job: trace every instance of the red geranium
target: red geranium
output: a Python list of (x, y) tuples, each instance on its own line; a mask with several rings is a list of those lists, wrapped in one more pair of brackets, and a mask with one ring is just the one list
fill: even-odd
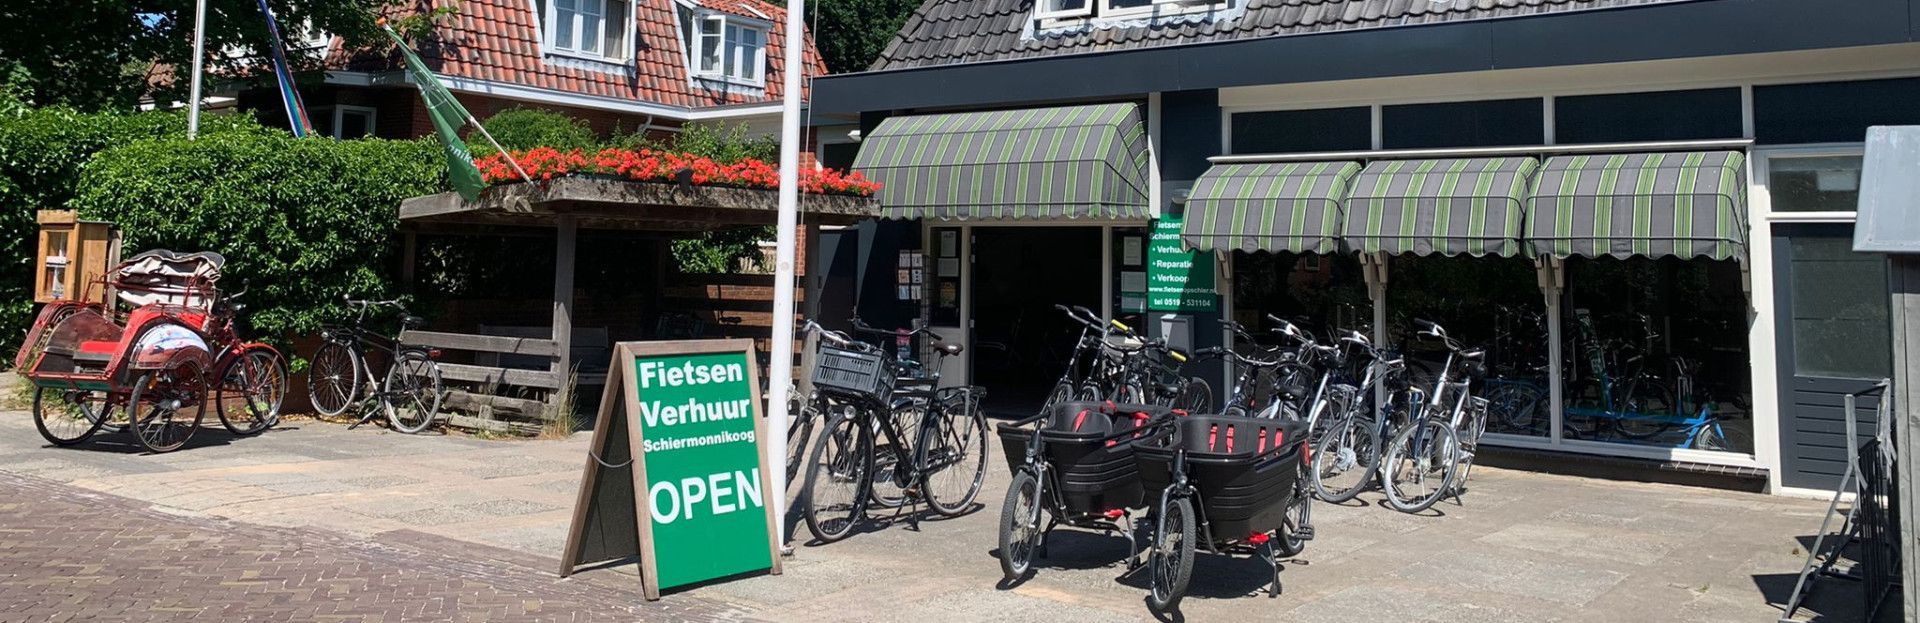
[[(562, 152), (548, 146), (530, 150), (509, 152), (511, 156), (534, 180), (546, 180), (578, 173), (606, 174), (641, 182), (673, 182), (680, 171), (691, 171), (691, 184), (757, 189), (778, 189), (778, 168), (758, 159), (746, 159), (726, 165), (694, 154), (615, 148), (607, 148), (590, 154), (577, 149)], [(799, 188), (804, 193), (870, 196), (880, 189), (880, 183), (865, 179), (859, 172), (846, 173), (833, 169), (820, 168), (800, 170)], [(522, 180), (504, 155), (497, 153), (474, 160), (476, 165), (488, 183), (514, 183)]]

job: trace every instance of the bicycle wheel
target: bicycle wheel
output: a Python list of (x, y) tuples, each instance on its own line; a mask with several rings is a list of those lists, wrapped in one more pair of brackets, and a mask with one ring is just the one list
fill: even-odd
[(1094, 381), (1087, 381), (1080, 386), (1076, 394), (1076, 399), (1082, 401), (1097, 402), (1105, 399), (1105, 393), (1101, 385)]
[(1040, 413), (1050, 413), (1055, 406), (1062, 403), (1074, 400), (1076, 396), (1076, 389), (1070, 380), (1062, 378), (1049, 393), (1041, 408)]
[(1283, 527), (1277, 539), (1273, 541), (1275, 554), (1282, 558), (1296, 556), (1304, 551), (1307, 539), (1299, 536), (1311, 522), (1311, 505), (1314, 497), (1305, 485), (1295, 487), (1294, 494), (1295, 498), (1293, 504), (1289, 506), (1283, 520)]
[(1039, 498), (1040, 492), (1038, 479), (1028, 469), (1022, 468), (1014, 476), (1010, 484), (1002, 510), (998, 539), (1000, 564), (1006, 579), (1011, 582), (1025, 576), (1030, 570), (1042, 530), (1039, 524), (1041, 509)]
[(221, 380), (216, 396), (216, 414), (224, 427), (235, 435), (245, 436), (257, 434), (276, 425), (287, 388), (288, 374), (286, 361), (273, 351), (265, 348), (252, 348), (229, 360), (218, 375)]
[(141, 445), (154, 453), (166, 453), (182, 447), (197, 431), (205, 413), (206, 376), (199, 363), (187, 361), (166, 369), (144, 373), (136, 381), (128, 401), (129, 414), (137, 414), (130, 425)]
[(1211, 386), (1203, 379), (1196, 377), (1190, 377), (1182, 385), (1171, 406), (1175, 409), (1184, 411), (1191, 414), (1200, 413), (1210, 413), (1213, 406), (1213, 398)]
[(321, 416), (334, 417), (344, 413), (360, 395), (360, 354), (344, 344), (330, 341), (324, 343), (315, 353), (308, 369), (307, 388), (311, 405)]
[(1175, 609), (1183, 597), (1191, 578), (1195, 547), (1194, 540), (1197, 536), (1191, 500), (1184, 496), (1175, 496), (1163, 505), (1149, 558), (1151, 590), (1148, 604), (1155, 612), (1166, 613)]
[(935, 424), (928, 428), (928, 442), (921, 452), (921, 469), (924, 492), (930, 507), (942, 516), (955, 517), (967, 511), (980, 490), (986, 470), (987, 424), (973, 391), (969, 388), (953, 392), (943, 400), (947, 402), (935, 416)]
[(1137, 384), (1132, 382), (1127, 382), (1115, 388), (1111, 398), (1113, 402), (1121, 404), (1142, 404), (1146, 399), (1145, 394)]
[(47, 441), (57, 446), (69, 446), (84, 442), (99, 431), (110, 416), (112, 405), (106, 392), (90, 390), (38, 387), (34, 392), (33, 407), (36, 428)]
[(809, 446), (816, 421), (820, 417), (812, 401), (792, 400), (790, 405), (789, 412), (791, 424), (788, 432), (785, 474), (790, 496), (801, 488), (798, 481), (804, 461), (804, 453)]
[(1669, 384), (1656, 377), (1645, 376), (1627, 380), (1622, 386), (1616, 386), (1622, 392), (1615, 400), (1616, 409), (1623, 415), (1615, 420), (1623, 437), (1635, 440), (1644, 440), (1672, 430), (1674, 423), (1690, 415), (1681, 412), (1682, 408)]
[(802, 496), (805, 501), (803, 517), (810, 532), (823, 543), (845, 539), (858, 524), (864, 515), (873, 457), (871, 430), (857, 412), (850, 409), (842, 413), (831, 414), (814, 440), (807, 468), (806, 483)]
[(1534, 429), (1545, 419), (1538, 418), (1540, 409), (1544, 404), (1541, 390), (1527, 383), (1515, 382), (1504, 382), (1493, 386), (1487, 392), (1492, 430), (1503, 433), (1526, 434), (1539, 433)]
[[(911, 436), (917, 434), (923, 415), (918, 407), (879, 416), (891, 418), (901, 439), (889, 440), (879, 428), (878, 418), (874, 419), (874, 429), (870, 431), (873, 447), (871, 469), (872, 484), (868, 489), (870, 503), (876, 508), (900, 508), (909, 502), (907, 488), (917, 483), (901, 483), (898, 477), (911, 466), (901, 464), (901, 456), (913, 457)], [(902, 447), (896, 450), (895, 441)]]
[(1381, 466), (1382, 484), (1390, 505), (1401, 512), (1418, 513), (1431, 507), (1449, 490), (1459, 453), (1458, 443), (1452, 428), (1445, 423), (1434, 419), (1425, 419), (1420, 422), (1404, 427), (1396, 434)]
[(1311, 476), (1314, 496), (1331, 503), (1342, 503), (1352, 499), (1365, 489), (1372, 479), (1377, 462), (1377, 441), (1375, 437), (1375, 423), (1372, 418), (1343, 417), (1339, 423), (1332, 425), (1316, 444), (1312, 453)]
[(1566, 416), (1563, 423), (1564, 430), (1570, 437), (1591, 440), (1602, 440), (1609, 428), (1608, 401), (1599, 382), (1591, 378), (1587, 378), (1572, 384), (1566, 391)]
[(398, 353), (396, 361), (389, 367), (383, 388), (381, 402), (388, 416), (390, 426), (397, 431), (410, 434), (420, 432), (434, 420), (442, 400), (443, 384), (439, 365), (422, 351), (407, 350)]

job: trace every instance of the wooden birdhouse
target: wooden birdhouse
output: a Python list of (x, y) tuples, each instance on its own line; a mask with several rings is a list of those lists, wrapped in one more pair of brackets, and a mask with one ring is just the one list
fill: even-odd
[(39, 226), (38, 252), (36, 257), (34, 302), (44, 303), (65, 299), (76, 299), (86, 295), (88, 285), (104, 274), (119, 255), (119, 233), (109, 222), (80, 220), (73, 210), (39, 210), (36, 215)]

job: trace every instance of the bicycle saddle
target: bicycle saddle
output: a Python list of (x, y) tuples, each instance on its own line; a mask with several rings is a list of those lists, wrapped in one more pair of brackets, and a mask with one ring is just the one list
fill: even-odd
[(1471, 349), (1460, 352), (1462, 357), (1469, 360), (1479, 360), (1484, 358), (1485, 353), (1485, 349)]
[(960, 354), (964, 349), (962, 345), (936, 341), (938, 342), (933, 343), (932, 348), (948, 356), (952, 356)]

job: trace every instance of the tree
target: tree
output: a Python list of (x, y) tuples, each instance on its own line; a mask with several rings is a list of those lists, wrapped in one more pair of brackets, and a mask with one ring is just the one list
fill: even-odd
[[(11, 82), (25, 100), (34, 105), (67, 105), (81, 110), (128, 109), (142, 96), (152, 93), (161, 101), (184, 100), (192, 54), (195, 0), (8, 0), (0, 3), (0, 79)], [(254, 80), (271, 79), (262, 69), (268, 34), (257, 0), (208, 0), (206, 43), (208, 73)], [(280, 25), (283, 38), (296, 39), (308, 24), (319, 31), (343, 37), (352, 49), (380, 41), (375, 19), (385, 11), (407, 12), (417, 5), (423, 14), (436, 14), (421, 0), (268, 0)], [(289, 50), (289, 62), (295, 71), (319, 68), (323, 50)], [(245, 52), (234, 57), (224, 53), (229, 49)]]
[(919, 7), (921, 0), (820, 0), (809, 7), (817, 12), (813, 35), (829, 71), (835, 73), (865, 71), (879, 56), (915, 9)]

